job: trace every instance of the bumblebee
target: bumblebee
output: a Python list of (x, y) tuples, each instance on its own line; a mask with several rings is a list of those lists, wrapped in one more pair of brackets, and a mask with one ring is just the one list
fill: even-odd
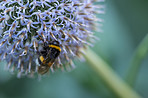
[(40, 65), (38, 69), (38, 73), (42, 75), (48, 72), (50, 67), (53, 65), (55, 60), (59, 55), (61, 51), (61, 49), (58, 41), (52, 41), (48, 43), (46, 41), (44, 44), (43, 49), (38, 52), (39, 56), (38, 61)]

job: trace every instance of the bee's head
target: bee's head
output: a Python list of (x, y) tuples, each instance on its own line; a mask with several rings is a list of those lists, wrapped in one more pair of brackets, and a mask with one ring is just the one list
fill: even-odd
[(49, 45), (54, 45), (59, 46), (60, 43), (59, 42), (55, 40), (56, 41), (53, 41), (49, 42)]
[(48, 45), (53, 45), (60, 46), (60, 43), (58, 41), (54, 40), (55, 41), (44, 42), (44, 47), (48, 47)]

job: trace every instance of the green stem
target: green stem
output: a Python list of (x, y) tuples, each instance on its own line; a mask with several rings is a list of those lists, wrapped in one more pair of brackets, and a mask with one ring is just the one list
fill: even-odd
[(82, 51), (85, 51), (86, 54), (84, 55), (86, 59), (90, 64), (90, 65), (102, 79), (111, 89), (113, 92), (121, 98), (142, 98), (122, 80), (112, 69), (113, 68), (110, 68), (108, 64), (104, 61), (92, 51), (89, 49), (85, 50)]
[(129, 84), (133, 87), (136, 81), (137, 76), (140, 68), (142, 66), (140, 66), (143, 59), (144, 59), (148, 52), (148, 33), (137, 48), (134, 54), (133, 58), (131, 62), (130, 67), (128, 71), (126, 79)]

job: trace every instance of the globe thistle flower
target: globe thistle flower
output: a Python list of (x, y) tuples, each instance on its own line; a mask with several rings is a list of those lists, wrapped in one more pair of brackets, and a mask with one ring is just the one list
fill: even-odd
[[(96, 0), (37, 0), (2, 0), (0, 3), (0, 59), (7, 61), (7, 68), (11, 71), (18, 71), (18, 75), (19, 77), (23, 75), (29, 74), (33, 74), (38, 72), (38, 67), (39, 65), (36, 61), (39, 56), (37, 53), (41, 47), (42, 49), (44, 42), (48, 42), (56, 40), (60, 43), (61, 50), (60, 54), (50, 69), (52, 71), (57, 68), (61, 68), (62, 69), (67, 68), (68, 70), (69, 66), (70, 64), (73, 69), (74, 65), (72, 61), (75, 57), (81, 58), (82, 53), (79, 49), (84, 48), (88, 45), (91, 45), (91, 41), (95, 38), (92, 31), (94, 26), (93, 23), (97, 20), (102, 21), (94, 16), (94, 12), (103, 13), (101, 4), (96, 6), (92, 3)], [(104, 0), (98, 0), (98, 2), (102, 2)]]

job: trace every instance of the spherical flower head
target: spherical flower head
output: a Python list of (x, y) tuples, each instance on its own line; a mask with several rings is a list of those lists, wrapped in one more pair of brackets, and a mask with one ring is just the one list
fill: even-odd
[[(0, 60), (6, 60), (7, 64), (6, 68), (13, 72), (14, 70), (18, 71), (18, 76), (26, 75), (31, 74), (38, 73), (38, 67), (41, 65), (37, 63), (37, 58), (38, 60), (40, 54), (36, 53), (42, 49), (45, 42), (59, 41), (60, 45), (61, 51), (59, 56), (55, 60), (53, 64), (50, 68), (51, 72), (53, 69), (60, 68), (62, 69), (67, 68), (73, 67), (74, 67), (72, 60), (76, 57), (80, 58), (82, 53), (79, 49), (84, 48), (88, 45), (91, 45), (91, 41), (95, 38), (93, 35), (92, 29), (94, 25), (92, 24), (97, 20), (94, 14), (96, 9), (99, 13), (103, 12), (101, 10), (102, 7), (98, 5), (97, 6), (93, 5), (93, 0), (36, 0), (2, 0), (0, 3)], [(103, 0), (99, 0), (99, 2), (101, 1)]]

